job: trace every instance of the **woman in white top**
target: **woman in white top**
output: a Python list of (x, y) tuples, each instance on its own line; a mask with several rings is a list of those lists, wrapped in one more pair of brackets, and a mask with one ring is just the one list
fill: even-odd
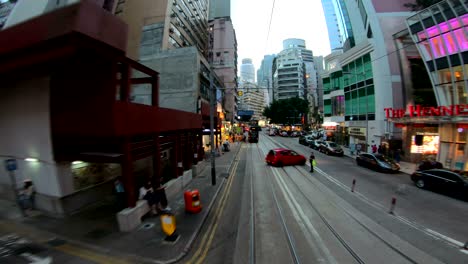
[(156, 207), (157, 202), (157, 198), (156, 194), (153, 189), (151, 185), (151, 182), (149, 182), (140, 188), (139, 193), (139, 199), (143, 199), (147, 201), (150, 208), (153, 214), (157, 214)]

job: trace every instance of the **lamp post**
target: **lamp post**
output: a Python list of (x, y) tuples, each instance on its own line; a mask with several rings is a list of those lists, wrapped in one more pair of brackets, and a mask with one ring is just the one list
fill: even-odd
[(214, 111), (215, 106), (214, 93), (213, 76), (213, 72), (211, 71), (210, 71), (210, 87), (209, 91), (210, 111), (210, 145), (211, 149), (210, 153), (211, 159), (211, 177), (212, 185), (216, 185), (216, 177), (215, 160), (214, 139)]
[[(369, 118), (368, 112), (369, 108), (368, 107), (368, 100), (367, 87), (365, 87), (366, 91), (365, 96), (366, 94), (366, 136), (365, 134), (366, 141), (365, 148), (365, 152), (368, 152), (369, 132), (369, 121), (368, 116)], [(349, 72), (342, 71), (343, 75), (348, 75), (361, 76), (365, 78), (365, 73), (357, 73), (357, 74)]]

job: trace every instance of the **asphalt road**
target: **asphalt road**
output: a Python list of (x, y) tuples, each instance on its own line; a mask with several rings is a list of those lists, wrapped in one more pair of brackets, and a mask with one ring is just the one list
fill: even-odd
[[(468, 229), (463, 223), (468, 217), (468, 203), (439, 194), (417, 189), (406, 174), (382, 174), (357, 166), (354, 160), (346, 157), (330, 157), (314, 151), (318, 162), (317, 170), (312, 174), (308, 172), (308, 166), (294, 166), (279, 168), (267, 166), (263, 160), (269, 148), (288, 147), (308, 156), (311, 150), (307, 147), (298, 144), (298, 138), (269, 137), (262, 134), (258, 144), (244, 143), (235, 163), (235, 168), (230, 175), (224, 190), (194, 247), (193, 253), (200, 251), (197, 258), (187, 258), (188, 263), (468, 263), (468, 252), (460, 249), (458, 244), (468, 239)], [(388, 213), (392, 197), (397, 201), (393, 215)], [(355, 192), (350, 191), (353, 178), (357, 182)]]

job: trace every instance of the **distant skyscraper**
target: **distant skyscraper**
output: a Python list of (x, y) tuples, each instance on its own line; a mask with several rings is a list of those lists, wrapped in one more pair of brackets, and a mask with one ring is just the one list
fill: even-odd
[(257, 72), (257, 83), (260, 87), (265, 88), (265, 102), (268, 106), (273, 99), (272, 82), (272, 66), (275, 56), (274, 54), (272, 55), (264, 55), (264, 58), (258, 71)]
[(244, 83), (248, 82), (251, 83), (255, 83), (255, 69), (251, 59), (249, 58), (247, 58), (242, 60), (242, 64), (240, 68), (240, 74), (241, 82)]

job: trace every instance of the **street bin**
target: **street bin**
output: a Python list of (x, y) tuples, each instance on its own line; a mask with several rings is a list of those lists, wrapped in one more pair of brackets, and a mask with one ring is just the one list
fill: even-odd
[(195, 213), (199, 213), (201, 210), (202, 209), (201, 204), (199, 191), (196, 189), (192, 190), (188, 190), (184, 192), (185, 210), (186, 212)]

